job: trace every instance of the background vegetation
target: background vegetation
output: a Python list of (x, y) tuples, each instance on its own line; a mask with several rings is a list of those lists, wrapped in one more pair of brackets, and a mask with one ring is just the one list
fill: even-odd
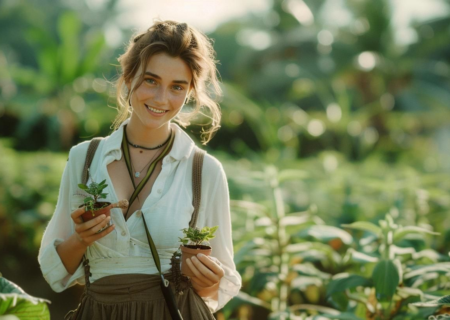
[[(235, 260), (244, 280), (242, 293), (217, 314), (218, 319), (419, 319), (447, 311), (445, 303), (420, 307), (411, 303), (436, 299), (449, 294), (450, 261), (449, 257), (450, 127), (450, 68), (449, 15), (412, 24), (415, 40), (405, 45), (398, 42), (392, 22), (392, 10), (390, 1), (342, 0), (342, 9), (350, 19), (338, 24), (340, 12), (330, 13), (332, 0), (274, 0), (271, 9), (265, 13), (227, 22), (213, 31), (225, 95), (222, 102), (223, 126), (206, 149), (223, 161), (229, 179), (235, 247)], [(32, 295), (51, 300), (50, 311), (53, 318), (61, 318), (70, 309), (75, 308), (82, 288), (76, 286), (60, 294), (53, 293), (42, 277), (37, 262), (37, 255), (43, 231), (54, 210), (61, 176), (70, 147), (78, 142), (111, 132), (110, 126), (115, 114), (112, 82), (116, 74), (116, 58), (124, 48), (106, 42), (112, 24), (125, 40), (132, 31), (117, 29), (117, 0), (104, 1), (103, 6), (92, 8), (84, 2), (69, 1), (56, 3), (45, 0), (0, 2), (0, 253), (2, 274)], [(198, 141), (198, 128), (194, 126), (187, 131)], [(443, 2), (449, 12), (450, 2)]]

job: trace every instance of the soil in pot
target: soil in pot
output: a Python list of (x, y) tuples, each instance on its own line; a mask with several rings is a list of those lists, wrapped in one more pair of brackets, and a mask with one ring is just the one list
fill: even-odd
[[(84, 222), (88, 221), (103, 214), (107, 215), (105, 216), (110, 216), (110, 208), (104, 208), (112, 204), (109, 202), (98, 202), (94, 204), (94, 208), (100, 208), (97, 210), (91, 211), (87, 211), (81, 215)], [(85, 205), (81, 205), (80, 207), (84, 206)]]
[(210, 256), (212, 252), (212, 248), (210, 246), (200, 245), (197, 246), (193, 245), (182, 245), (181, 248), (182, 255), (181, 260), (182, 258), (181, 269), (181, 273), (187, 276), (191, 277), (195, 276), (190, 269), (186, 262), (187, 259), (191, 259), (192, 256), (196, 256), (199, 253), (206, 254), (204, 255)]

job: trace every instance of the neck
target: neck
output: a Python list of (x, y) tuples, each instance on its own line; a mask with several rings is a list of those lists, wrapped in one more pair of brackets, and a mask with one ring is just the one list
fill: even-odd
[(136, 145), (151, 148), (155, 147), (163, 143), (168, 139), (170, 132), (170, 122), (161, 127), (157, 128), (151, 128), (145, 127), (141, 125), (135, 125), (130, 118), (130, 121), (127, 125), (126, 130), (128, 141)]

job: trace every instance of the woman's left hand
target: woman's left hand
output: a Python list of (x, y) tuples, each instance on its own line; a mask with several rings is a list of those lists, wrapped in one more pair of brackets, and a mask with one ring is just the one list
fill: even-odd
[(203, 254), (198, 254), (198, 255), (186, 260), (188, 266), (195, 276), (190, 277), (192, 285), (197, 294), (203, 297), (209, 297), (217, 300), (218, 291), (221, 278), (224, 276), (224, 271), (220, 264), (215, 261), (211, 258)]

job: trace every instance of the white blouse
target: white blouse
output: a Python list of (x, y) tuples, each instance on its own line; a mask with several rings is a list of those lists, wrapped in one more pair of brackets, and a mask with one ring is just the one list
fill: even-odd
[[(181, 229), (188, 227), (193, 212), (192, 197), (192, 166), (195, 150), (193, 141), (176, 123), (170, 123), (175, 132), (175, 140), (172, 148), (162, 161), (162, 169), (153, 186), (150, 194), (143, 203), (141, 211), (134, 212), (126, 222), (120, 208), (111, 209), (111, 218), (116, 227), (111, 233), (95, 242), (87, 248), (86, 254), (89, 261), (91, 273), (90, 282), (111, 275), (138, 273), (145, 274), (157, 274), (158, 272), (153, 260), (140, 214), (146, 218), (147, 225), (160, 255), (162, 272), (166, 272), (171, 268), (170, 259), (179, 246), (179, 237), (183, 236)], [(70, 149), (69, 158), (63, 173), (56, 209), (44, 233), (39, 253), (38, 260), (44, 277), (54, 291), (60, 292), (76, 284), (85, 284), (84, 271), (81, 263), (73, 275), (67, 272), (56, 250), (56, 246), (74, 233), (74, 224), (70, 215), (82, 203), (86, 194), (77, 186), (80, 181), (89, 142), (85, 141)], [(204, 299), (212, 312), (219, 310), (234, 296), (238, 295), (241, 285), (241, 278), (234, 265), (228, 188), (227, 179), (221, 163), (211, 155), (206, 154), (203, 162), (202, 181), (202, 196), (197, 223), (198, 227), (219, 225), (215, 238), (210, 241), (213, 250), (212, 255), (220, 261), (225, 272), (219, 287), (218, 301), (211, 299)], [(108, 185), (104, 192), (109, 194), (104, 200), (113, 203), (118, 201), (107, 170), (107, 164), (122, 158), (121, 146), (124, 125), (130, 121), (126, 120), (119, 129), (101, 141), (91, 166), (90, 173), (94, 181), (99, 182), (106, 179)]]

